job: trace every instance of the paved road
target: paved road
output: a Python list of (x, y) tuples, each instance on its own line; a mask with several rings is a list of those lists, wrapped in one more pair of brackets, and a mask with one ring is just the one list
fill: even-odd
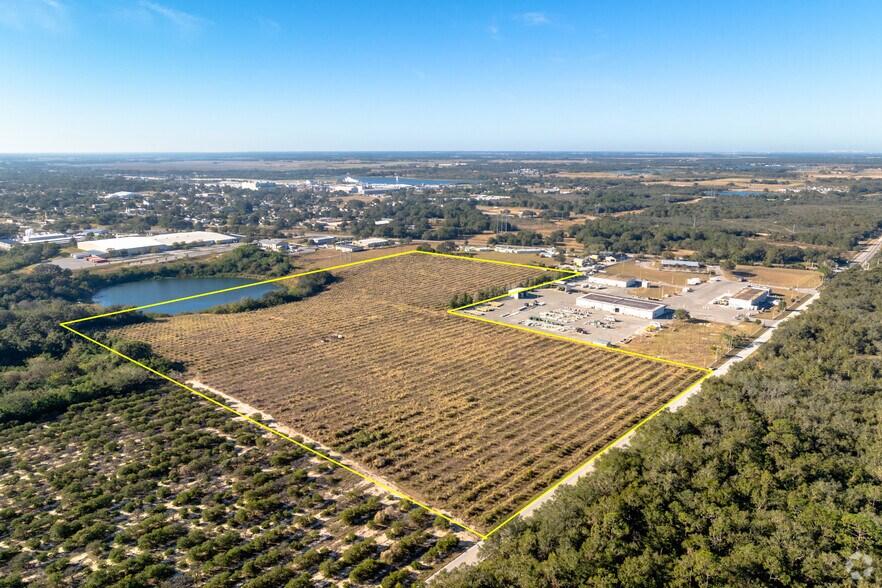
[(851, 264), (858, 264), (862, 265), (870, 261), (879, 251), (882, 246), (882, 236), (872, 241), (868, 247), (857, 254), (852, 260)]

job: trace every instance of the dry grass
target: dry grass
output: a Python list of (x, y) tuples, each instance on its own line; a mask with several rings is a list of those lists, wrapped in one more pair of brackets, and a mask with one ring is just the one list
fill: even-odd
[(298, 265), (306, 269), (318, 269), (331, 267), (357, 261), (372, 259), (396, 253), (415, 250), (419, 244), (411, 244), (392, 247), (375, 249), (352, 253), (345, 253), (332, 248), (328, 249), (319, 249), (314, 252), (302, 255), (297, 258)]
[(712, 322), (711, 321), (676, 321), (672, 327), (663, 329), (654, 333), (648, 333), (634, 338), (630, 343), (621, 346), (625, 349), (653, 356), (661, 356), (672, 360), (703, 367), (711, 366), (720, 354), (712, 348), (716, 346), (724, 347), (723, 336), (726, 331), (749, 334), (757, 330), (757, 325), (742, 323), (735, 326)]
[(557, 263), (555, 260), (541, 257), (536, 254), (507, 253), (491, 251), (493, 252), (475, 252), (475, 258), (533, 265), (553, 265)]
[(639, 264), (634, 260), (630, 260), (610, 266), (607, 270), (607, 272), (632, 277), (643, 280), (647, 280), (675, 286), (686, 286), (689, 279), (696, 277), (700, 277), (704, 280), (708, 279), (708, 274), (694, 272), (672, 271), (664, 271), (657, 269), (649, 268)]
[(188, 376), (237, 397), (355, 460), (398, 485), (403, 491), (486, 532), (701, 376), (698, 371), (449, 315), (444, 309), (451, 294), (494, 286), (512, 286), (543, 273), (539, 270), (414, 254), (336, 271), (342, 280), (324, 292), (301, 302), (240, 314), (179, 316), (125, 328), (113, 336), (146, 341), (167, 358), (187, 363)]
[(682, 288), (675, 286), (660, 285), (658, 286), (640, 287), (628, 290), (628, 294), (632, 296), (657, 300), (661, 300), (665, 298), (682, 292)]
[(754, 266), (739, 266), (735, 268), (734, 274), (751, 282), (767, 286), (787, 288), (817, 288), (821, 284), (823, 276), (819, 272), (807, 270), (784, 268), (774, 268)]

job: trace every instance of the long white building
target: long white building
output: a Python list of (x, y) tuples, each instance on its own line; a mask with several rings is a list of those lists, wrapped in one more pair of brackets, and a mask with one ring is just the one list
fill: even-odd
[(597, 293), (590, 293), (579, 297), (576, 301), (577, 306), (600, 310), (611, 313), (616, 313), (648, 319), (654, 319), (664, 315), (667, 309), (666, 305), (641, 299)]
[(171, 233), (152, 236), (140, 236), (124, 237), (87, 241), (83, 241), (78, 244), (79, 249), (107, 254), (124, 252), (130, 254), (146, 252), (154, 248), (162, 250), (171, 249), (178, 245), (185, 245), (197, 243), (214, 244), (234, 243), (238, 241), (238, 237), (207, 231), (194, 231), (190, 232)]
[(615, 287), (627, 288), (639, 285), (639, 281), (631, 277), (612, 274), (595, 274), (588, 277), (588, 282), (594, 284)]

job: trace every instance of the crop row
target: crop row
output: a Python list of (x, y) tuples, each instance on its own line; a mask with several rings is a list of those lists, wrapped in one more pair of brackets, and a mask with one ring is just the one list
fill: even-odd
[(499, 284), (515, 285), (541, 271), (487, 264), (492, 274), (478, 279), (486, 264), (421, 256), (406, 256), (340, 272), (344, 279), (323, 293), (298, 303), (242, 314), (184, 316), (128, 327), (113, 336), (149, 341), (163, 356), (186, 363), (191, 376), (259, 408), (291, 427), (334, 448), (398, 484), (406, 492), (487, 530), (702, 375), (697, 371), (448, 315), (442, 310), (450, 292), (462, 290), (461, 281), (474, 291)]

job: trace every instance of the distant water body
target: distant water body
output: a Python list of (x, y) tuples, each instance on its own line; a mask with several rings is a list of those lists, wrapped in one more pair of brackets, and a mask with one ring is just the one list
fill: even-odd
[(395, 177), (363, 177), (357, 179), (361, 182), (367, 184), (400, 184), (416, 186), (435, 185), (445, 185), (461, 183), (466, 183), (458, 180), (424, 179), (417, 179), (400, 177), (396, 179)]
[[(141, 306), (253, 283), (254, 280), (242, 278), (206, 277), (202, 278), (183, 278), (151, 279), (115, 285), (101, 290), (94, 296), (93, 301), (103, 306), (123, 305), (128, 306)], [(146, 310), (173, 315), (188, 312), (197, 312), (213, 306), (228, 304), (247, 298), (256, 298), (281, 287), (274, 284), (262, 284), (254, 286), (173, 303), (165, 304)]]

